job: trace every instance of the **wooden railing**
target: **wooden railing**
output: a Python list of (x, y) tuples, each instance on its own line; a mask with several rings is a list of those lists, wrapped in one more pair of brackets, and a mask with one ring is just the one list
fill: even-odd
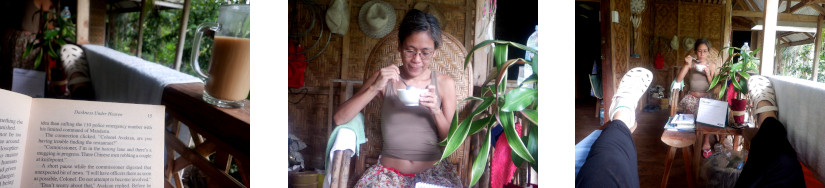
[[(249, 100), (243, 108), (233, 109), (219, 108), (206, 103), (202, 99), (203, 83), (188, 83), (186, 84), (169, 84), (163, 91), (162, 104), (166, 106), (167, 118), (165, 137), (165, 144), (167, 152), (166, 162), (164, 171), (165, 179), (164, 183), (167, 188), (172, 187), (183, 188), (180, 171), (189, 166), (194, 166), (204, 174), (207, 180), (206, 184), (210, 187), (249, 187), (250, 137), (250, 121)], [(191, 148), (179, 139), (181, 122), (189, 128), (195, 148)], [(240, 175), (240, 179), (236, 179), (229, 174), (229, 170), (234, 163)], [(213, 160), (209, 160), (209, 155), (214, 155)], [(181, 155), (175, 159), (175, 154)]]

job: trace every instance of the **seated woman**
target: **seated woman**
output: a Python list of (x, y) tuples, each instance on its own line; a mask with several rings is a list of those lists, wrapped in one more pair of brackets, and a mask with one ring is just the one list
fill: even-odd
[[(435, 50), (441, 45), (441, 33), (438, 20), (429, 14), (413, 9), (407, 13), (400, 24), (398, 35), (399, 43), (398, 50), (401, 54), (403, 66), (392, 65), (382, 68), (365, 81), (363, 86), (353, 97), (342, 104), (334, 115), (335, 124), (342, 124), (348, 122), (374, 98), (378, 97), (383, 99), (381, 115), (383, 142), (382, 152), (377, 164), (367, 169), (357, 183), (355, 187), (413, 187), (419, 182), (451, 187), (461, 187), (462, 185), (454, 167), (446, 161), (434, 165), (441, 157), (443, 149), (435, 143), (446, 138), (456, 106), (455, 82), (450, 76), (438, 73), (428, 68)], [(427, 89), (420, 97), (419, 106), (405, 106), (398, 97), (396, 90), (408, 88), (408, 86)]]
[[(695, 114), (698, 108), (699, 100), (701, 98), (713, 98), (708, 92), (709, 88), (709, 84), (712, 80), (716, 69), (715, 63), (708, 62), (708, 57), (710, 46), (709, 42), (704, 39), (698, 39), (694, 45), (694, 51), (697, 57), (695, 59), (689, 55), (684, 58), (685, 63), (681, 70), (677, 76), (674, 85), (678, 84), (681, 88), (681, 84), (686, 77), (690, 80), (688, 89), (689, 94), (683, 97), (679, 102), (680, 112), (690, 114)], [(703, 144), (702, 148), (703, 152), (703, 157), (706, 158), (711, 155), (711, 147), (709, 141), (709, 135), (705, 135), (703, 139)]]

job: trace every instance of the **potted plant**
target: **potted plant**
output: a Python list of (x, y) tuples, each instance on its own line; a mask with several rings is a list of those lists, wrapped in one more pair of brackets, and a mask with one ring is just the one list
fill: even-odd
[[(512, 148), (511, 159), (519, 167), (523, 161), (529, 163), (534, 169), (538, 170), (537, 142), (538, 126), (538, 90), (531, 88), (521, 87), (506, 91), (507, 71), (514, 64), (531, 64), (533, 73), (521, 85), (538, 82), (538, 50), (514, 42), (494, 40), (487, 40), (478, 44), (469, 52), (465, 61), (465, 68), (468, 64), (474, 52), (489, 45), (494, 45), (493, 50), (495, 64), (494, 71), (484, 83), (480, 97), (467, 97), (463, 101), (477, 100), (482, 102), (471, 113), (468, 117), (460, 121), (457, 113), (453, 118), (447, 138), (438, 144), (446, 147), (441, 160), (445, 159), (453, 153), (463, 142), (468, 137), (480, 132), (484, 129), (490, 130), (496, 125), (500, 124), (504, 130), (508, 145)], [(469, 186), (475, 185), (485, 170), (490, 155), (491, 141), (491, 131), (487, 131), (481, 144), (480, 150), (472, 164), (471, 180)], [(507, 52), (510, 45), (536, 54), (530, 61), (520, 58), (507, 60)], [(520, 116), (536, 126), (530, 126), (528, 134), (519, 137), (515, 122), (515, 116)]]
[(68, 18), (64, 18), (59, 15), (54, 8), (47, 11), (41, 10), (36, 11), (33, 16), (40, 16), (40, 28), (33, 41), (29, 42), (23, 56), (26, 57), (33, 51), (38, 51), (34, 63), (34, 70), (42, 70), (38, 67), (45, 61), (49, 64), (45, 69), (47, 77), (48, 87), (47, 93), (59, 95), (65, 95), (65, 83), (59, 84), (55, 83), (66, 79), (58, 60), (60, 59), (59, 55), (61, 46), (70, 43), (74, 43), (76, 35), (75, 33), (76, 25)]
[[(744, 121), (744, 112), (747, 103), (745, 97), (748, 93), (747, 81), (751, 74), (759, 74), (758, 67), (760, 63), (760, 59), (756, 57), (756, 54), (760, 49), (752, 51), (746, 45), (742, 48), (730, 47), (723, 48), (722, 51), (728, 50), (727, 51), (729, 55), (727, 60), (718, 68), (718, 72), (713, 78), (709, 88), (712, 88), (721, 82), (721, 90), (719, 94), (719, 99), (728, 99), (729, 104), (732, 111), (731, 114), (734, 120), (734, 126), (739, 127)], [(734, 50), (739, 50), (739, 52), (735, 54)], [(734, 57), (738, 57), (740, 57), (734, 61)]]

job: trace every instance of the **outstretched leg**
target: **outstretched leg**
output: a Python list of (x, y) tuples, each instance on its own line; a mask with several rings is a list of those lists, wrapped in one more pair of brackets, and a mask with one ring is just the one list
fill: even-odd
[(748, 155), (748, 159), (738, 180), (735, 187), (805, 187), (804, 177), (795, 151), (787, 138), (787, 132), (783, 124), (777, 120), (775, 97), (771, 84), (767, 78), (760, 76), (752, 76), (749, 80), (749, 84), (752, 100), (756, 105), (757, 125), (760, 125), (758, 131), (751, 141), (751, 147)]
[(576, 177), (576, 187), (639, 187), (639, 179), (637, 165), (637, 157), (634, 143), (631, 134), (631, 127), (635, 122), (635, 107), (639, 99), (647, 89), (652, 79), (652, 74), (648, 70), (641, 68), (634, 68), (623, 77), (618, 90), (613, 97), (613, 101), (611, 105), (611, 121), (604, 129), (599, 137), (593, 144), (584, 164)]

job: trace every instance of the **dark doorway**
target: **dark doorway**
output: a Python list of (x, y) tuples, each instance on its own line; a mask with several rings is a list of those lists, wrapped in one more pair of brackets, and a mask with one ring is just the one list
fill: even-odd
[[(527, 41), (531, 34), (537, 31), (536, 27), (538, 23), (538, 1), (497, 1), (495, 28), (495, 40), (501, 40), (510, 41), (522, 44), (527, 45)], [(525, 57), (525, 51), (511, 46), (508, 50), (508, 59), (523, 58)], [(515, 65), (508, 70), (508, 80), (517, 80), (519, 67), (524, 65)], [(545, 54), (552, 54), (550, 53), (542, 53)]]
[[(589, 97), (591, 88), (588, 75), (594, 70), (594, 64), (597, 66), (596, 73), (601, 73), (601, 40), (600, 17), (600, 3), (596, 2), (576, 2), (576, 7), (575, 12), (576, 16), (575, 25), (575, 71), (574, 73), (576, 85), (576, 98)], [(567, 44), (558, 44), (561, 45), (569, 45)]]
[[(733, 31), (732, 35), (732, 39), (731, 44), (732, 42), (732, 47), (736, 47), (739, 48), (743, 47), (744, 43), (748, 42), (750, 47), (755, 45), (750, 42), (752, 32), (750, 31)], [(734, 62), (738, 61), (738, 56), (734, 58)], [(752, 51), (756, 48), (751, 48)]]

